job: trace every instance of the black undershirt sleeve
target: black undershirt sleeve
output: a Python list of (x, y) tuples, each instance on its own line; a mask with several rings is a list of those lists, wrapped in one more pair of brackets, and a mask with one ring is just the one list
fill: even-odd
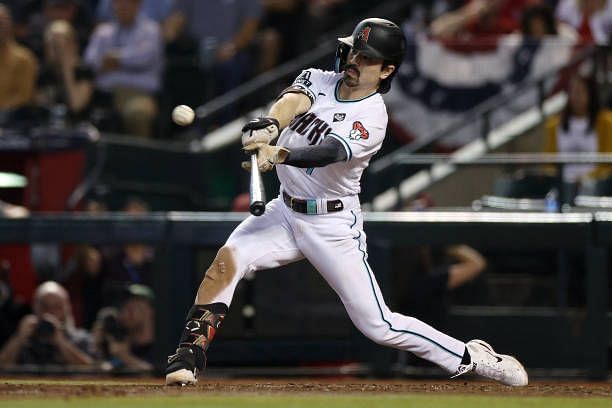
[(345, 149), (341, 142), (331, 137), (326, 137), (320, 145), (302, 147), (293, 149), (289, 148), (290, 152), (283, 164), (301, 168), (322, 167), (335, 162), (346, 160), (347, 154)]

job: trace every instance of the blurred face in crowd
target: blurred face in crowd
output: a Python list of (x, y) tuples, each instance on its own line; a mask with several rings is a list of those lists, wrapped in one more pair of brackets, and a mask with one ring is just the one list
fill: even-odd
[(45, 33), (45, 56), (48, 63), (55, 64), (66, 59), (78, 60), (78, 47), (76, 35), (70, 24), (62, 20), (51, 23)]
[(78, 10), (76, 1), (66, 0), (48, 0), (45, 2), (44, 13), (46, 17), (49, 21), (56, 21), (61, 20), (70, 21), (74, 21)]
[(388, 77), (394, 70), (394, 66), (385, 66), (383, 69), (383, 59), (370, 57), (358, 51), (351, 50), (347, 57), (346, 65), (343, 76), (343, 84), (350, 88), (358, 88), (374, 91), (378, 88), (380, 81)]
[(44, 318), (45, 315), (50, 315), (54, 317), (62, 323), (66, 323), (66, 305), (67, 299), (60, 293), (50, 292), (42, 295), (36, 300), (34, 311), (38, 317)]
[(576, 77), (571, 80), (569, 88), (569, 101), (571, 114), (575, 116), (587, 116), (589, 109), (589, 91), (586, 82), (582, 78)]
[(130, 332), (143, 328), (145, 326), (150, 325), (153, 321), (153, 308), (151, 304), (147, 299), (140, 297), (132, 297), (124, 303), (120, 310), (119, 309), (118, 319), (123, 326)]
[(138, 14), (141, 4), (141, 0), (113, 0), (113, 6), (115, 15), (117, 19), (121, 25), (131, 25), (135, 20)]
[(3, 44), (12, 39), (12, 21), (10, 13), (6, 6), (0, 4), (0, 44)]
[(540, 39), (548, 34), (548, 29), (545, 21), (541, 18), (531, 18), (528, 22), (528, 26), (527, 28), (529, 36), (536, 39)]

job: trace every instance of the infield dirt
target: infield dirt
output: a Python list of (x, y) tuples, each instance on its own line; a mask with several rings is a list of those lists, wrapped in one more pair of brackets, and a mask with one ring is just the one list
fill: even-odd
[(271, 379), (267, 378), (235, 379), (202, 378), (196, 386), (184, 387), (166, 387), (161, 379), (114, 378), (110, 379), (57, 379), (11, 378), (5, 377), (0, 379), (0, 394), (4, 398), (17, 399), (21, 397), (28, 398), (69, 397), (157, 396), (168, 396), (178, 394), (259, 394), (263, 395), (286, 394), (424, 394), (468, 395), (473, 394), (494, 396), (498, 395), (515, 396), (586, 397), (612, 398), (612, 383), (604, 382), (536, 381), (526, 387), (516, 388), (491, 383), (468, 380), (455, 381), (425, 380), (421, 381), (409, 380), (375, 380), (343, 378), (315, 379)]

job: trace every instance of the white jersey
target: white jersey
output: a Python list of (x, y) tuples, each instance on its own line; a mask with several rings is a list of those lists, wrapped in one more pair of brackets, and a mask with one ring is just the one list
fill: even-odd
[(312, 101), (312, 105), (308, 112), (295, 118), (282, 132), (277, 144), (290, 149), (320, 144), (327, 137), (332, 137), (341, 142), (346, 151), (346, 161), (333, 163), (324, 167), (310, 168), (301, 168), (285, 165), (276, 165), (277, 173), (283, 188), (289, 195), (300, 198), (315, 198), (332, 199), (360, 194), (360, 181), (363, 171), (368, 165), (371, 158), (381, 147), (384, 139), (388, 117), (385, 105), (380, 94), (376, 92), (359, 100), (341, 100), (338, 93), (343, 74), (315, 69), (306, 69), (293, 82), (292, 88), (306, 93)]

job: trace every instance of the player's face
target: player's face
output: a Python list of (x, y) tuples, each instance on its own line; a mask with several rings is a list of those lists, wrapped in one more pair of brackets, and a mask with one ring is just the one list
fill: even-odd
[(380, 81), (388, 76), (394, 68), (388, 66), (383, 69), (383, 59), (370, 57), (358, 51), (351, 50), (348, 56), (343, 78), (344, 84), (349, 87), (357, 87), (374, 91), (378, 88)]

